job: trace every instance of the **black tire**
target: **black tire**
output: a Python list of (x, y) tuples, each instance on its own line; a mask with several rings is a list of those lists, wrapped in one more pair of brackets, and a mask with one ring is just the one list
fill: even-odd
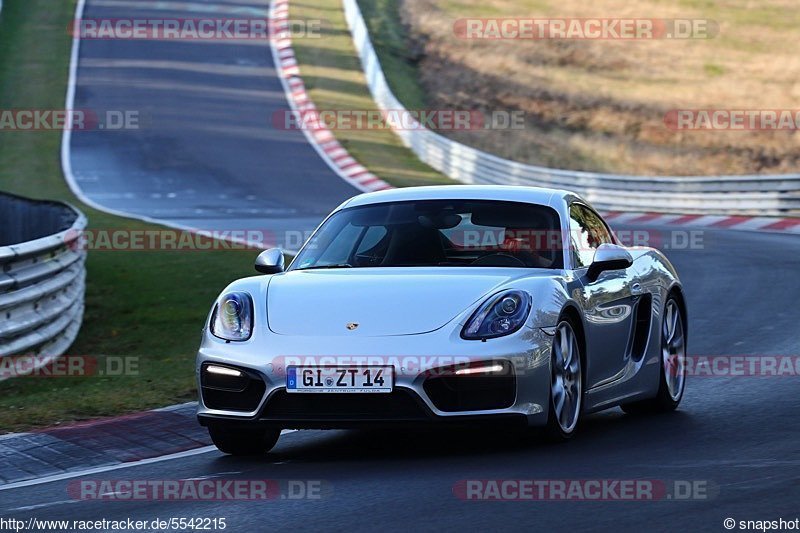
[(270, 451), (276, 444), (280, 435), (280, 429), (252, 430), (231, 429), (223, 426), (209, 426), (208, 431), (212, 441), (219, 450), (224, 453), (236, 456), (244, 456), (263, 455)]
[(670, 295), (665, 303), (664, 310), (662, 314), (662, 325), (660, 329), (660, 349), (663, 353), (660, 368), (659, 386), (656, 396), (650, 399), (624, 404), (620, 407), (625, 413), (638, 415), (639, 414), (663, 413), (673, 411), (679, 406), (685, 390), (686, 364), (682, 364), (674, 371), (683, 373), (679, 392), (676, 397), (671, 393), (669, 384), (667, 382), (667, 374), (663, 360), (664, 340), (664, 322), (667, 318), (667, 310), (671, 307), (676, 311), (680, 327), (680, 332), (683, 337), (683, 356), (687, 356), (685, 351), (686, 345), (686, 318), (681, 306), (675, 297)]
[[(549, 399), (548, 420), (544, 432), (545, 440), (556, 443), (570, 440), (577, 432), (580, 425), (580, 421), (585, 402), (585, 392), (583, 344), (580, 331), (573, 318), (563, 317), (559, 322), (554, 340), (554, 344), (551, 354), (551, 383)], [(562, 326), (567, 326), (572, 333), (574, 342), (573, 349), (577, 351), (573, 355), (577, 361), (579, 373), (578, 380), (579, 391), (577, 395), (578, 405), (576, 418), (571, 429), (566, 430), (559, 421), (556, 411), (553, 389), (553, 383), (555, 379), (557, 354), (555, 343), (558, 341)]]

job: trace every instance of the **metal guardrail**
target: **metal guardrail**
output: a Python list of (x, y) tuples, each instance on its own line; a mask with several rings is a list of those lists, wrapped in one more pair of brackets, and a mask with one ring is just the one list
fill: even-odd
[(70, 205), (58, 202), (33, 200), (6, 194), (0, 194), (0, 357), (19, 354), (38, 355), (37, 362), (44, 364), (64, 353), (74, 341), (82, 322), (84, 306), (86, 252), (79, 241), (88, 221), (82, 213)]
[[(569, 189), (582, 195), (599, 209), (608, 210), (716, 214), (800, 215), (800, 174), (782, 175), (722, 176), (626, 176), (554, 169), (529, 165), (501, 158), (454, 141), (418, 125), (410, 128), (394, 130), (404, 143), (425, 163), (454, 179), (466, 183), (542, 186)], [(404, 110), (403, 106), (390, 89), (369, 36), (368, 30), (356, 0), (343, 0), (345, 16), (373, 98), (381, 110)]]

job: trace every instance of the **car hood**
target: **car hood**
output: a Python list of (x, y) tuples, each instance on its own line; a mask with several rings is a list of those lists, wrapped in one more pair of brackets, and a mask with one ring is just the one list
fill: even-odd
[[(478, 302), (514, 279), (526, 275), (523, 269), (453, 268), (398, 267), (394, 268), (357, 268), (322, 270), (297, 270), (271, 276), (267, 292), (267, 317), (270, 330), (277, 334), (311, 336), (382, 336), (419, 334), (439, 329)], [(355, 329), (348, 329), (347, 324), (359, 324)]]

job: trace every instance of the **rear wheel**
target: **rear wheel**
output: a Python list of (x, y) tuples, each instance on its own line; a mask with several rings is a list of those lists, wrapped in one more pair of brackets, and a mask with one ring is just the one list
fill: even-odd
[(583, 392), (582, 361), (580, 345), (575, 328), (570, 319), (563, 319), (557, 327), (552, 349), (551, 362), (551, 373), (550, 406), (546, 434), (549, 440), (559, 441), (566, 440), (572, 437), (577, 429), (583, 405)]
[(627, 413), (635, 414), (651, 412), (668, 412), (676, 409), (680, 403), (685, 389), (686, 371), (686, 339), (685, 318), (675, 297), (671, 296), (667, 300), (662, 317), (661, 338), (661, 366), (658, 392), (655, 398), (623, 405), (622, 409)]
[(224, 453), (237, 456), (258, 455), (263, 455), (272, 449), (275, 445), (280, 435), (280, 429), (252, 430), (231, 429), (223, 426), (209, 426), (208, 430), (212, 441), (217, 448)]

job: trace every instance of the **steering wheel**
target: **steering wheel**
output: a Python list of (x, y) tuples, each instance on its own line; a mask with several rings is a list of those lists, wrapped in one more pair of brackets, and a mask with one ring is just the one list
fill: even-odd
[(478, 258), (471, 263), (471, 265), (485, 266), (512, 267), (526, 267), (525, 263), (520, 259), (514, 256), (504, 253), (493, 253)]

